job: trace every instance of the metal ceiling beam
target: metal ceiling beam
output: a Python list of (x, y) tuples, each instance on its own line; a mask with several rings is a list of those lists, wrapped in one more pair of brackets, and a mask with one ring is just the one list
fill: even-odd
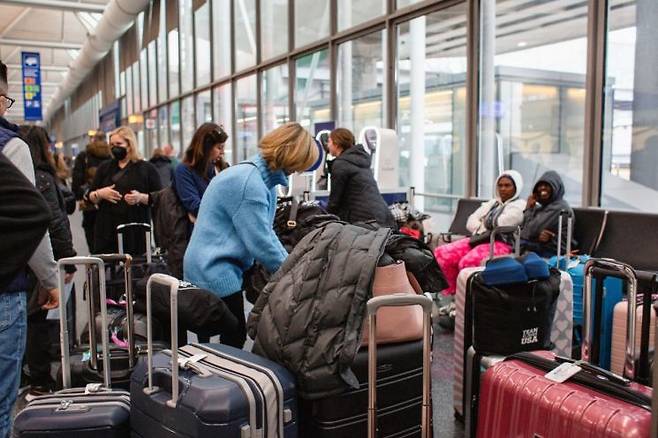
[(81, 3), (72, 1), (58, 0), (3, 0), (2, 5), (10, 5), (48, 9), (64, 11), (98, 13), (103, 13), (106, 6), (101, 4), (97, 4)]
[(28, 40), (26, 39), (0, 38), (0, 45), (14, 46), (38, 47), (43, 48), (62, 49), (69, 50), (67, 49), (79, 50), (82, 48), (82, 44), (77, 43), (73, 43), (54, 41)]
[(0, 37), (5, 37), (31, 10), (31, 8), (25, 8), (0, 32)]
[[(52, 72), (66, 72), (68, 71), (68, 67), (66, 66), (41, 66), (41, 71)], [(7, 68), (10, 70), (19, 70), (21, 69), (21, 65), (19, 64), (7, 64)]]

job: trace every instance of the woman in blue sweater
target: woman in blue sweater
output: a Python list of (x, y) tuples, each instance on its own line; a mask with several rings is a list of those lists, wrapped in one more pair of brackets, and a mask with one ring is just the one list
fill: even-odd
[(262, 138), (259, 145), (259, 153), (246, 162), (230, 167), (211, 181), (203, 197), (193, 232), (184, 259), (184, 276), (186, 280), (211, 291), (222, 298), (239, 322), (237, 333), (221, 336), (221, 343), (242, 348), (246, 338), (242, 288), (243, 274), (257, 260), (271, 273), (278, 270), (288, 254), (279, 241), (272, 228), (276, 206), (276, 185), (287, 185), (287, 175), (307, 170), (318, 162), (319, 152), (314, 140), (298, 123), (287, 123), (274, 130)]
[(174, 177), (174, 186), (182, 205), (187, 212), (191, 223), (196, 222), (202, 197), (210, 181), (216, 175), (216, 168), (215, 164), (219, 159), (223, 164), (224, 146), (228, 136), (221, 126), (214, 123), (204, 123), (195, 132), (189, 146), (185, 152), (183, 161), (176, 166)]

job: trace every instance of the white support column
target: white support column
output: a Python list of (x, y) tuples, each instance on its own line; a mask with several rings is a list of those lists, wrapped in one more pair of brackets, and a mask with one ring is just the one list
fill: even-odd
[(493, 194), (492, 187), (495, 180), (495, 170), (497, 166), (496, 143), (496, 102), (495, 59), (496, 43), (496, 0), (482, 0), (481, 5), (482, 16), (481, 23), (480, 96), (480, 138), (478, 164), (478, 170), (479, 174), (477, 195), (483, 197), (489, 197)]

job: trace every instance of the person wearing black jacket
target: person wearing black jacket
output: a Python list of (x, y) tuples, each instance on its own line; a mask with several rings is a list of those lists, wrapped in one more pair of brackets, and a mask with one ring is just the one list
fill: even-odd
[(98, 167), (102, 163), (111, 159), (110, 149), (109, 145), (105, 142), (105, 136), (102, 131), (98, 131), (92, 142), (87, 145), (85, 150), (80, 152), (76, 157), (73, 170), (72, 183), (72, 189), (76, 199), (83, 217), (82, 224), (90, 254), (96, 253), (94, 246), (94, 231), (97, 213), (97, 209), (95, 205), (89, 202), (85, 201), (85, 195), (88, 191), (92, 183)]
[(327, 211), (337, 215), (342, 220), (350, 223), (376, 221), (379, 226), (397, 229), (396, 223), (385, 201), (379, 191), (371, 169), (371, 157), (365, 150), (362, 145), (355, 145), (355, 140), (353, 134), (345, 128), (337, 128), (330, 133), (328, 145), (329, 151), (336, 158), (332, 163), (330, 177), (331, 187)]
[[(101, 164), (98, 168), (90, 189), (85, 199), (98, 206), (94, 235), (94, 251), (98, 253), (116, 253), (118, 250), (116, 229), (118, 225), (129, 223), (150, 223), (150, 206), (151, 202), (149, 194), (162, 189), (160, 177), (155, 167), (150, 163), (140, 158), (137, 148), (137, 141), (134, 133), (130, 127), (121, 127), (110, 133), (111, 152), (114, 158)], [(144, 235), (140, 234), (124, 241), (124, 251), (129, 254), (140, 255), (144, 253), (145, 244)]]
[[(55, 260), (62, 258), (75, 256), (76, 252), (73, 247), (72, 236), (66, 209), (66, 202), (59, 186), (52, 155), (49, 150), (49, 141), (47, 132), (43, 127), (33, 126), (22, 126), (18, 131), (29, 147), (35, 169), (36, 186), (48, 204), (50, 215), (50, 222), (48, 227), (53, 253)], [(28, 366), (31, 388), (25, 400), (50, 392), (55, 389), (55, 382), (50, 374), (49, 341), (49, 332), (53, 326), (46, 320), (48, 312), (39, 308), (39, 289), (35, 281), (31, 288), (32, 292), (27, 306), (28, 324), (26, 355), (25, 359)], [(73, 279), (75, 266), (66, 266), (65, 283), (70, 283)]]

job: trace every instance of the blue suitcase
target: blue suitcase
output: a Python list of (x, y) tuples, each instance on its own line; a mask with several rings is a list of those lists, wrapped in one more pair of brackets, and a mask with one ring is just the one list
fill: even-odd
[[(298, 434), (297, 402), (294, 378), (285, 368), (264, 358), (242, 350), (219, 344), (191, 344), (171, 351), (167, 350), (153, 355), (149, 349), (148, 361), (137, 366), (131, 377), (131, 431), (133, 437), (149, 438), (154, 437), (295, 438)], [(163, 274), (153, 274), (147, 284), (147, 342), (151, 344), (151, 284), (158, 283), (168, 285), (171, 291), (171, 308), (176, 310), (178, 280)], [(172, 343), (177, 346), (177, 318), (174, 310), (172, 321)], [(172, 368), (172, 362), (179, 365)]]

